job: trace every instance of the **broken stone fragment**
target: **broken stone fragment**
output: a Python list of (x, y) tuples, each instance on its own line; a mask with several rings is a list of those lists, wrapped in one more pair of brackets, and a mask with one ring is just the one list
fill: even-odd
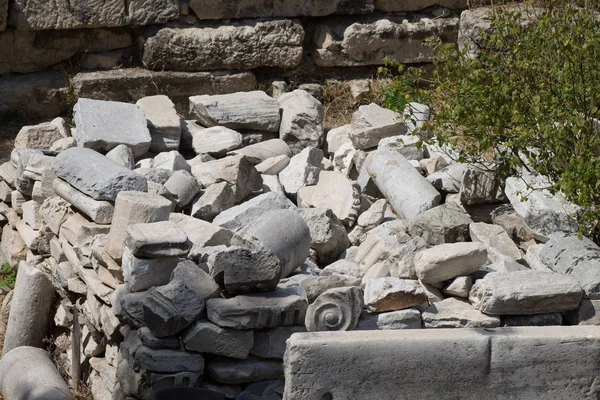
[(129, 289), (133, 292), (137, 292), (148, 289), (154, 286), (159, 286), (168, 284), (172, 273), (178, 264), (178, 259), (169, 257), (161, 258), (142, 258), (134, 256), (127, 247), (123, 253), (122, 264), (122, 268), (125, 281)]
[(189, 327), (183, 335), (182, 339), (185, 346), (186, 350), (203, 353), (208, 353), (238, 359), (247, 359), (254, 344), (254, 335), (252, 331), (244, 331), (222, 328), (207, 321), (197, 321)]
[(425, 328), (492, 328), (499, 327), (501, 322), (499, 317), (491, 315), (486, 315), (475, 309), (466, 301), (453, 298), (449, 298), (442, 301), (434, 303), (422, 313), (422, 318)]
[(114, 211), (114, 207), (110, 202), (102, 200), (96, 200), (84, 194), (60, 178), (56, 178), (53, 183), (52, 186), (56, 194), (68, 202), (95, 222), (99, 224), (109, 224), (111, 223)]
[(191, 215), (196, 218), (202, 219), (207, 221), (211, 221), (222, 212), (234, 206), (235, 204), (235, 197), (230, 185), (226, 182), (211, 184), (192, 204)]
[(360, 106), (358, 110), (353, 114), (351, 123), (352, 129), (349, 136), (353, 144), (356, 149), (368, 149), (377, 146), (381, 139), (392, 136), (403, 135), (407, 132), (407, 128), (403, 118), (400, 114), (371, 103), (372, 104)]
[(485, 264), (487, 257), (487, 251), (484, 245), (480, 243), (456, 243), (452, 244), (443, 244), (421, 251), (415, 255), (414, 260), (415, 270), (417, 275), (420, 280), (426, 283), (439, 283), (457, 276), (466, 275), (476, 271)]
[(322, 293), (307, 309), (305, 322), (306, 328), (309, 332), (324, 331), (342, 331), (351, 330), (355, 328), (358, 322), (363, 306), (363, 294), (361, 289), (357, 287), (341, 287), (329, 289)]
[(306, 222), (310, 231), (310, 236), (312, 239), (311, 248), (317, 251), (317, 262), (325, 265), (333, 262), (337, 260), (342, 252), (349, 246), (348, 236), (343, 225), (331, 210), (327, 209), (306, 208), (302, 208), (297, 210), (300, 215)]
[(414, 309), (408, 309), (404, 310), (375, 314), (363, 313), (355, 330), (387, 330), (410, 329), (421, 329), (421, 315), (419, 311)]
[(78, 146), (87, 148), (106, 153), (122, 143), (130, 147), (135, 157), (140, 157), (150, 149), (151, 138), (144, 113), (137, 105), (119, 102), (96, 100), (80, 98), (74, 108), (74, 120), (77, 130), (77, 138)]
[(237, 131), (221, 126), (216, 126), (193, 133), (193, 145), (194, 151), (198, 154), (209, 154), (216, 157), (222, 157), (230, 151), (236, 149), (242, 145), (242, 135)]
[(191, 243), (183, 230), (176, 224), (170, 221), (160, 221), (160, 222), (133, 224), (127, 228), (125, 238), (125, 244), (134, 256), (142, 258), (177, 257), (185, 257), (191, 248)]
[(389, 277), (384, 277), (368, 280), (365, 287), (364, 299), (366, 310), (370, 312), (375, 313), (400, 310), (420, 305), (427, 301), (427, 296), (418, 281), (401, 279)]
[(213, 279), (193, 262), (185, 261), (178, 264), (173, 272), (170, 283), (153, 291), (143, 302), (144, 318), (147, 326), (154, 335), (158, 337), (171, 336), (185, 329), (204, 312), (206, 300), (220, 295), (220, 289)]
[(284, 289), (278, 288), (274, 293), (241, 295), (228, 299), (215, 298), (207, 300), (207, 315), (209, 320), (218, 326), (239, 329), (255, 329), (272, 328), (282, 325), (300, 325), (304, 324), (306, 309), (308, 305), (305, 293), (299, 294), (298, 288), (290, 288)]
[(281, 95), (278, 99), (282, 111), (281, 123), (279, 131), (281, 139), (285, 141), (290, 147), (293, 154), (297, 154), (307, 147), (321, 148), (324, 137), (323, 121), (324, 115), (324, 111), (321, 102), (304, 90), (295, 90), (295, 91)]
[(181, 136), (181, 126), (180, 119), (176, 111), (175, 106), (171, 100), (166, 95), (157, 95), (145, 97), (137, 101), (136, 105), (141, 109), (146, 118), (151, 138), (151, 144), (149, 149), (151, 152), (158, 153), (173, 150), (178, 150)]

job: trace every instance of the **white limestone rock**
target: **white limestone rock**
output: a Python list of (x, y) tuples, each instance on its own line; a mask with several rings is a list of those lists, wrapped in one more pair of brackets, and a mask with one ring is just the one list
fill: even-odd
[(463, 275), (467, 275), (477, 270), (484, 265), (487, 259), (487, 251), (485, 246), (480, 243), (468, 243), (463, 243), (443, 244), (435, 246), (429, 249), (423, 250), (416, 254), (414, 258), (415, 271), (419, 279), (426, 283), (437, 283)]
[(350, 139), (356, 149), (368, 149), (377, 146), (381, 140), (387, 137), (407, 134), (407, 127), (401, 115), (390, 110), (380, 107), (374, 103), (364, 106), (360, 106), (358, 111), (353, 114), (351, 126), (352, 130), (349, 134)]
[(480, 223), (471, 223), (469, 226), (469, 230), (470, 236), (473, 242), (478, 242), (482, 243), (487, 247), (488, 257), (492, 262), (500, 261), (505, 258), (516, 261), (519, 261), (523, 259), (521, 252), (506, 232), (501, 226), (479, 222)]
[(169, 97), (162, 95), (143, 97), (135, 103), (143, 112), (146, 117), (151, 137), (150, 151), (156, 153), (179, 149), (181, 134), (181, 126), (180, 119), (176, 111), (175, 106)]
[(323, 158), (323, 152), (317, 148), (307, 147), (298, 154), (292, 157), (287, 167), (282, 170), (279, 174), (280, 181), (285, 191), (288, 195), (295, 196), (302, 187), (315, 185), (318, 181), (321, 170), (320, 165)]
[(193, 145), (194, 151), (198, 154), (209, 154), (216, 157), (224, 156), (227, 152), (236, 149), (242, 145), (242, 135), (237, 131), (221, 126), (216, 126), (196, 132), (193, 136)]
[(299, 208), (298, 212), (306, 222), (310, 230), (310, 235), (312, 239), (311, 248), (315, 250), (317, 254), (317, 261), (321, 264), (325, 265), (337, 260), (342, 252), (349, 246), (348, 236), (344, 226), (330, 209), (306, 208)]
[(401, 310), (420, 305), (427, 301), (427, 296), (418, 281), (401, 279), (389, 277), (384, 277), (368, 280), (365, 286), (364, 299), (366, 310), (372, 313), (377, 313)]
[(433, 304), (422, 312), (422, 318), (425, 328), (495, 328), (500, 326), (501, 322), (499, 316), (487, 315), (473, 308), (467, 301), (454, 298), (449, 298)]
[(297, 154), (305, 148), (308, 147), (320, 148), (323, 144), (324, 136), (323, 124), (324, 112), (321, 102), (304, 90), (297, 90), (283, 95), (278, 98), (280, 107), (282, 111), (281, 124), (279, 130), (280, 138), (288, 144), (293, 154)]

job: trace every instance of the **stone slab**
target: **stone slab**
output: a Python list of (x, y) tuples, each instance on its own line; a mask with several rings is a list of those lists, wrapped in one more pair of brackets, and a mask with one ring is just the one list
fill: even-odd
[(370, 399), (391, 400), (402, 398), (421, 400), (440, 398), (440, 393), (447, 399), (477, 400), (485, 398), (552, 399), (593, 399), (598, 396), (600, 389), (597, 385), (597, 366), (600, 361), (600, 327), (531, 327), (523, 328), (414, 330), (301, 333), (293, 335), (289, 340), (284, 362), (284, 370), (286, 383), (284, 399)]

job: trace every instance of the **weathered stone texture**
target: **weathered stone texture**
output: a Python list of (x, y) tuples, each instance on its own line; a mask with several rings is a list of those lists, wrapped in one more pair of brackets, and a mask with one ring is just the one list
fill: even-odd
[(391, 17), (379, 19), (370, 18), (357, 22), (355, 18), (338, 21), (323, 20), (316, 28), (314, 39), (316, 47), (315, 61), (318, 66), (326, 67), (345, 66), (361, 66), (382, 64), (384, 58), (388, 57), (402, 63), (420, 63), (432, 61), (432, 53), (430, 49), (422, 46), (423, 41), (430, 36), (439, 35), (444, 41), (455, 42), (457, 37), (459, 19), (455, 18), (428, 19), (424, 18), (416, 22)]
[(143, 51), (142, 61), (151, 69), (160, 70), (191, 71), (225, 69), (251, 69), (261, 67), (271, 67), (292, 68), (297, 66), (301, 61), (304, 31), (300, 23), (290, 20), (253, 20), (249, 21), (237, 21), (228, 25), (200, 24), (191, 27), (179, 25), (170, 26), (151, 31), (142, 39)]

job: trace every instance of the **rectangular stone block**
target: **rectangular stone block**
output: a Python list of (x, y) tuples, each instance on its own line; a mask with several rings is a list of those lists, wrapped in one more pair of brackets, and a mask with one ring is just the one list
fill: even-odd
[(142, 61), (150, 68), (156, 70), (189, 71), (205, 71), (223, 69), (234, 69), (243, 70), (264, 67), (292, 68), (298, 66), (302, 58), (304, 33), (303, 26), (293, 20), (238, 20), (227, 25), (206, 23), (202, 23), (189, 27), (168, 27), (149, 30), (141, 39), (143, 51)]
[(402, 14), (400, 17), (375, 17), (363, 19), (358, 23), (355, 18), (349, 18), (332, 20), (326, 19), (320, 21), (315, 30), (314, 42), (316, 46), (315, 63), (322, 67), (328, 67), (380, 65), (386, 56), (404, 64), (431, 62), (433, 58), (432, 50), (422, 46), (424, 39), (438, 34), (444, 42), (456, 42), (458, 34), (459, 18), (443, 18), (435, 19), (423, 18), (414, 22), (408, 22)]
[(600, 361), (600, 326), (578, 326), (574, 327), (538, 327), (483, 329), (456, 329), (302, 333), (293, 335), (289, 340), (284, 361), (284, 368), (286, 383), (284, 400), (320, 400), (324, 398), (343, 399), (373, 399), (390, 400), (402, 398), (421, 400), (440, 398), (468, 400), (487, 398), (544, 399), (594, 399), (599, 395), (600, 389), (597, 385), (597, 366)]
[[(147, 181), (145, 177), (140, 175), (93, 150), (81, 148), (71, 148), (60, 153), (56, 158), (53, 169), (57, 176), (85, 194), (96, 200), (104, 200), (115, 201), (118, 193), (122, 191), (147, 191)], [(148, 147), (150, 142), (148, 133)]]

